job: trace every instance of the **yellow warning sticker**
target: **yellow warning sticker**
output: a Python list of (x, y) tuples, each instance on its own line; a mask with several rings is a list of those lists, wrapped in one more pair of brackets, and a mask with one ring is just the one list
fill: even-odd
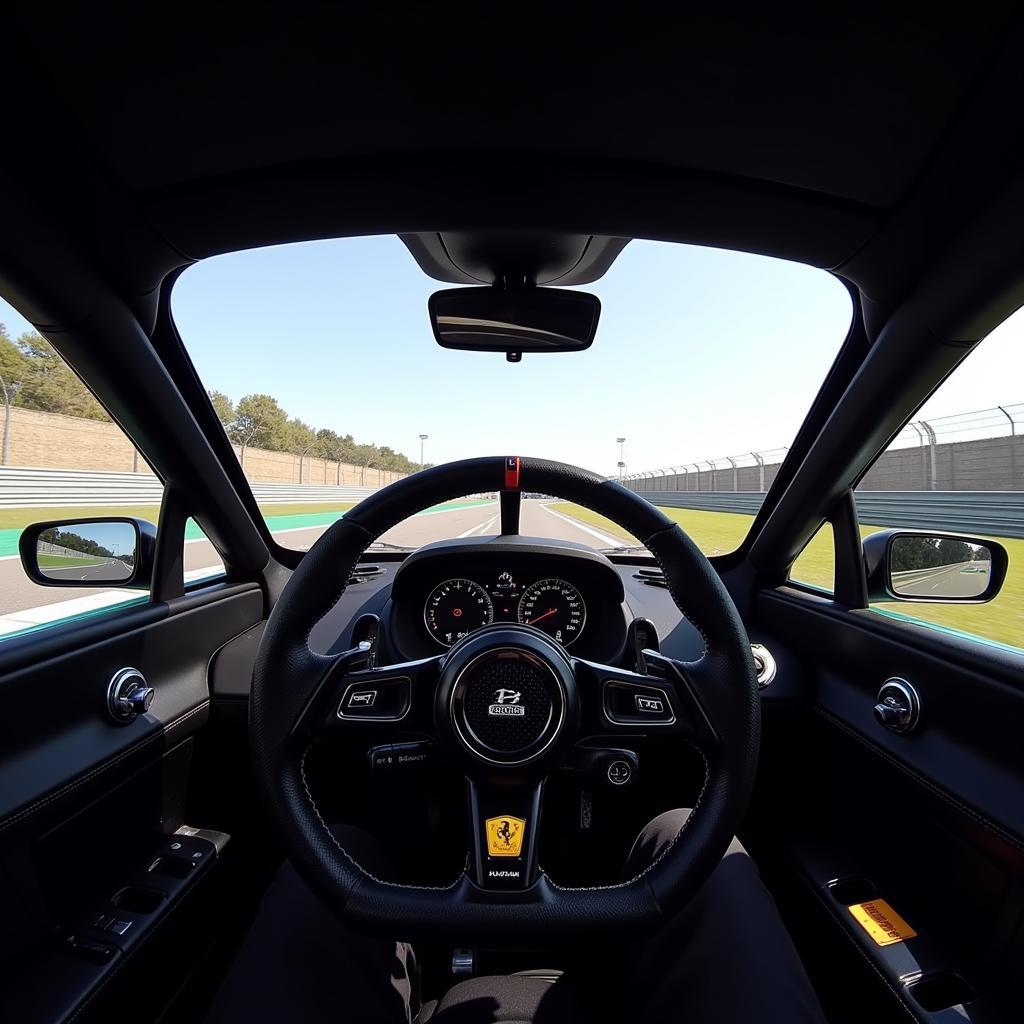
[(493, 857), (518, 857), (520, 854), (526, 823), (524, 819), (510, 816), (501, 816), (487, 819), (485, 825), (489, 855)]
[(848, 909), (857, 922), (877, 945), (884, 946), (902, 942), (917, 935), (916, 931), (884, 900), (879, 899), (849, 906)]

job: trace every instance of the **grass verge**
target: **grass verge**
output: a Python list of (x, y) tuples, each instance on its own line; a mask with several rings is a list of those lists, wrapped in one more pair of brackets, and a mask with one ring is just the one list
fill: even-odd
[[(129, 517), (143, 519), (156, 524), (159, 517), (159, 505), (142, 505), (138, 506), (95, 506), (48, 508), (21, 508), (0, 510), (0, 529), (23, 528), (34, 523), (58, 519), (63, 520), (105, 517)], [(349, 501), (318, 503), (278, 503), (260, 504), (260, 509), (265, 517), (275, 516), (346, 511), (356, 503)]]
[[(1013, 538), (994, 538), (1005, 546), (1009, 555), (1009, 567), (1002, 591), (993, 601), (982, 605), (891, 602), (872, 604), (874, 610), (929, 623), (1013, 647), (1024, 648), (1024, 540)], [(662, 507), (664, 513), (680, 524), (704, 553), (709, 555), (725, 553), (738, 547), (754, 518), (748, 515)], [(827, 524), (811, 541), (794, 564), (791, 577), (796, 581), (832, 592), (834, 576), (834, 553), (831, 527)], [(623, 529), (602, 516), (575, 504), (564, 502), (552, 505), (557, 510), (598, 527), (622, 539), (635, 542)], [(861, 535), (866, 536), (884, 527), (860, 524)]]
[(51, 568), (85, 566), (101, 564), (104, 560), (99, 558), (86, 556), (77, 557), (56, 555), (43, 553), (37, 555), (37, 562), (40, 567), (53, 567)]

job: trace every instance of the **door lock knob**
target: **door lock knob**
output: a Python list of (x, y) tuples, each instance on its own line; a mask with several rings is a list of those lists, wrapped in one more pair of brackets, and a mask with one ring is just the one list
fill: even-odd
[(125, 668), (118, 671), (110, 681), (107, 692), (107, 712), (113, 720), (121, 724), (132, 722), (139, 716), (149, 711), (155, 695), (155, 689), (150, 687), (141, 672), (134, 668)]
[(900, 734), (909, 733), (917, 727), (920, 716), (920, 699), (914, 687), (905, 680), (893, 677), (887, 680), (879, 690), (874, 711), (875, 719), (884, 727)]
[(135, 686), (129, 693), (120, 699), (119, 706), (123, 713), (135, 716), (145, 713), (150, 709), (156, 691), (151, 687), (145, 686)]

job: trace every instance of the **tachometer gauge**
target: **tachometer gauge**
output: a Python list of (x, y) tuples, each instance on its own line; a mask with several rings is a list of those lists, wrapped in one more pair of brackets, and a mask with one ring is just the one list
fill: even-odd
[(483, 587), (467, 579), (445, 580), (430, 593), (424, 608), (424, 620), (429, 634), (442, 645), (449, 647), (475, 630), (494, 621), (494, 613), (491, 599)]
[(520, 623), (534, 626), (542, 630), (564, 646), (571, 644), (582, 632), (586, 618), (586, 608), (582, 597), (577, 589), (565, 581), (554, 578), (539, 580), (525, 590), (518, 606), (518, 619)]

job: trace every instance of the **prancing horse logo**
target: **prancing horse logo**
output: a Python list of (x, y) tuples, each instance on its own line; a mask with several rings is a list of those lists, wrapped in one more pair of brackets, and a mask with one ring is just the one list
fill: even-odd
[[(524, 819), (508, 815), (485, 819), (485, 825), (488, 853), (490, 857), (517, 857), (521, 855), (522, 844), (526, 823)], [(517, 877), (512, 875), (502, 875), (494, 877)]]
[(495, 690), (494, 703), (489, 704), (488, 711), (489, 716), (515, 716), (520, 717), (525, 715), (525, 707), (519, 703), (521, 698), (521, 692), (503, 688)]

